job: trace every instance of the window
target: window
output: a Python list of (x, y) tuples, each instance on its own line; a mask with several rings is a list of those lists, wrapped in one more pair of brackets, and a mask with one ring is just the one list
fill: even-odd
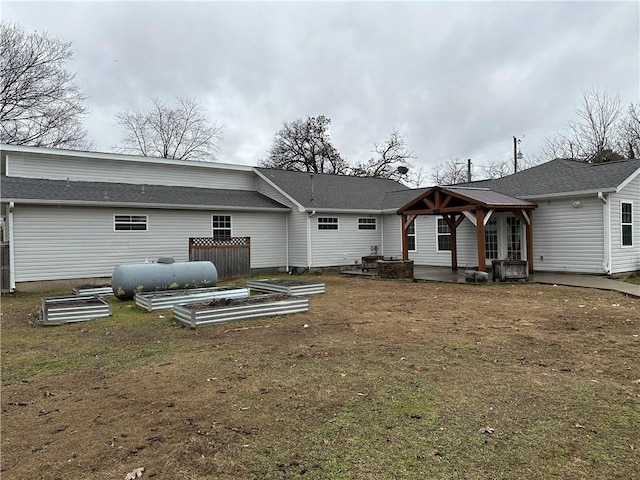
[(148, 220), (147, 215), (114, 215), (114, 231), (146, 231), (148, 228)]
[(621, 218), (622, 240), (622, 246), (625, 247), (629, 246), (633, 246), (633, 222), (632, 207), (632, 203), (626, 202), (621, 202)]
[(521, 224), (519, 219), (515, 217), (507, 217), (507, 226), (508, 230), (507, 235), (507, 255), (509, 260), (522, 260), (521, 245)]
[(407, 241), (408, 251), (414, 251), (414, 253), (417, 249), (416, 239), (415, 218), (408, 227), (407, 230)]
[(451, 251), (451, 230), (449, 226), (446, 221), (442, 218), (437, 218), (437, 251)]
[(491, 260), (498, 259), (498, 224), (496, 218), (490, 218), (485, 227), (485, 242), (486, 258)]
[(376, 230), (376, 218), (358, 218), (358, 229), (361, 230)]
[(318, 230), (338, 230), (338, 217), (318, 217), (317, 222)]
[(213, 238), (229, 238), (232, 236), (231, 225), (231, 215), (212, 215), (212, 232)]

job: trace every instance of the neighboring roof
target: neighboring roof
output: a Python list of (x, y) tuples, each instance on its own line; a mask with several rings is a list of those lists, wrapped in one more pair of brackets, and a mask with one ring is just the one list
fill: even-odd
[(200, 161), (173, 159), (149, 156), (123, 154), (53, 148), (25, 146), (20, 146), (5, 144), (0, 144), (0, 158), (3, 164), (2, 171), (4, 175), (4, 160), (7, 154), (13, 154), (17, 156), (40, 156), (52, 159), (58, 159), (62, 157), (66, 157), (96, 160), (112, 160), (116, 161), (173, 165), (197, 167), (213, 169), (219, 169), (221, 168), (229, 170), (252, 171), (253, 167), (248, 165), (241, 165), (225, 163), (220, 163), (213, 161)]
[(1, 197), (3, 202), (14, 202), (38, 204), (68, 204), (179, 208), (209, 209), (220, 208), (235, 210), (280, 210), (289, 211), (289, 208), (256, 191), (221, 189), (213, 189), (177, 186), (143, 185), (103, 182), (70, 181), (1, 176)]
[(388, 204), (386, 196), (389, 192), (416, 192), (396, 181), (388, 179), (289, 171), (255, 167), (256, 172), (275, 186), (283, 193), (299, 205), (307, 209), (380, 211)]
[(614, 192), (632, 178), (640, 174), (640, 159), (632, 159), (623, 161), (592, 164), (571, 160), (557, 159), (499, 179), (487, 180), (462, 184), (462, 186), (483, 187), (522, 198), (541, 198), (566, 194), (605, 192)]

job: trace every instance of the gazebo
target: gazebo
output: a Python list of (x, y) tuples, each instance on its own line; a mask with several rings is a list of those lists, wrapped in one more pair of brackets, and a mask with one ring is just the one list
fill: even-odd
[(485, 226), (494, 212), (510, 212), (518, 218), (525, 227), (526, 251), (529, 273), (533, 273), (533, 249), (532, 214), (537, 204), (484, 188), (460, 187), (442, 187), (436, 186), (428, 189), (396, 211), (402, 218), (402, 255), (404, 260), (408, 260), (408, 228), (418, 215), (438, 215), (442, 217), (451, 229), (451, 266), (453, 271), (457, 270), (456, 229), (466, 217), (476, 228), (476, 232), (478, 259), (478, 270), (482, 271), (486, 270)]

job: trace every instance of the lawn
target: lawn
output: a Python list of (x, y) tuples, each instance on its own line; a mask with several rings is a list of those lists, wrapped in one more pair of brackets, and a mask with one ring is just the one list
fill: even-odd
[(325, 282), (326, 293), (312, 296), (309, 313), (242, 321), (193, 330), (173, 323), (170, 311), (144, 313), (129, 302), (113, 300), (113, 317), (54, 327), (33, 326), (42, 295), (19, 294), (2, 297), (2, 454), (0, 472), (3, 478), (84, 479), (124, 479), (127, 473), (144, 466), (143, 479), (479, 479), (640, 479), (640, 301), (614, 292), (531, 284), (465, 285), (387, 281), (326, 275), (296, 278)]

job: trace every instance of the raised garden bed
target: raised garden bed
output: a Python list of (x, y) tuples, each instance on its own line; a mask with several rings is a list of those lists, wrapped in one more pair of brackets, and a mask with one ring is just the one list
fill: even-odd
[(112, 315), (112, 306), (101, 297), (97, 296), (46, 297), (42, 299), (42, 323), (46, 325), (56, 325), (66, 323), (80, 322), (98, 318), (106, 317)]
[(201, 304), (176, 305), (173, 309), (173, 319), (181, 323), (193, 328), (244, 319), (304, 312), (309, 311), (309, 302), (308, 298), (287, 297), (280, 294), (266, 294), (240, 299), (215, 300), (209, 303)]
[(111, 285), (82, 285), (72, 289), (74, 295), (83, 296), (94, 296), (98, 295), (100, 296), (113, 295), (113, 289)]
[(145, 292), (136, 294), (134, 298), (137, 306), (149, 312), (160, 310), (170, 309), (179, 304), (201, 303), (216, 299), (233, 298), (244, 298), (250, 295), (250, 288), (228, 287), (208, 287), (210, 288), (187, 289), (163, 291)]
[(264, 292), (282, 293), (291, 296), (300, 296), (323, 293), (325, 292), (325, 284), (295, 280), (283, 279), (267, 279), (263, 280), (251, 280), (247, 281), (247, 286), (253, 289)]

